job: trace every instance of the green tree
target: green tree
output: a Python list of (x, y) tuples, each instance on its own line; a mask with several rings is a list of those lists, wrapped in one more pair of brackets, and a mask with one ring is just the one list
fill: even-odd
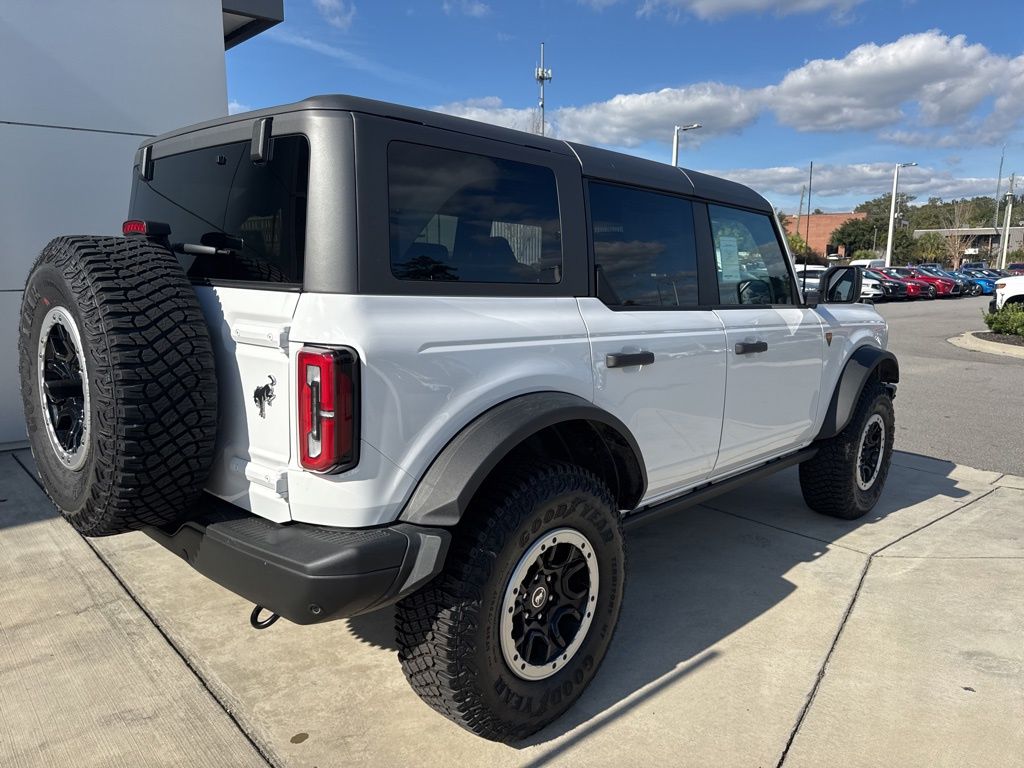
[[(892, 193), (887, 193), (880, 196), (864, 202), (856, 207), (854, 212), (863, 212), (867, 214), (867, 219), (876, 222), (883, 222), (887, 225), (890, 215)], [(897, 196), (897, 210), (903, 212), (908, 211), (910, 202), (916, 198), (900, 192)]]
[(811, 252), (809, 245), (799, 233), (791, 232), (786, 235), (787, 240), (790, 252), (797, 258)]
[(914, 240), (913, 252), (916, 260), (924, 262), (932, 262), (947, 263), (948, 249), (946, 238), (939, 234), (934, 232), (929, 232)]
[(894, 230), (892, 258), (892, 263), (898, 265), (913, 264), (916, 260), (914, 250), (915, 241), (910, 231), (902, 228)]
[(886, 230), (878, 223), (869, 219), (851, 219), (845, 222), (833, 232), (830, 241), (832, 245), (845, 246), (847, 254), (859, 250), (870, 250), (879, 239), (883, 246)]

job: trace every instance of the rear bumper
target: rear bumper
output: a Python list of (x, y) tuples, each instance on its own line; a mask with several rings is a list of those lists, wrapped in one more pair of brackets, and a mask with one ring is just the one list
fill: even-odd
[(431, 580), (442, 569), (451, 535), (446, 529), (422, 527), (404, 523), (379, 528), (361, 529), (341, 529), (297, 523), (276, 524), (208, 496), (195, 517), (173, 532), (149, 528), (145, 533), (210, 579), (246, 599), (299, 624), (311, 624), (355, 615), (392, 603)]

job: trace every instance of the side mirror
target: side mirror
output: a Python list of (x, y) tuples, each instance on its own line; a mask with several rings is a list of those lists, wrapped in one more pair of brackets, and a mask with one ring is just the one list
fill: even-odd
[(847, 266), (829, 268), (822, 276), (819, 285), (820, 302), (826, 304), (849, 303), (855, 303), (860, 300), (863, 277), (860, 268)]

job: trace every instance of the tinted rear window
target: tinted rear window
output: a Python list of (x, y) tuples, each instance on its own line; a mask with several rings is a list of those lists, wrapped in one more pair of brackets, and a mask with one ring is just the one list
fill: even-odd
[[(250, 161), (250, 141), (210, 147), (154, 160), (152, 180), (136, 179), (130, 217), (167, 223), (171, 228), (170, 242), (227, 247), (231, 253), (217, 256), (178, 254), (191, 279), (301, 284), (302, 278), (305, 240), (309, 153), (308, 141), (301, 135), (273, 137), (270, 162), (258, 165)], [(242, 241), (226, 243), (223, 234)]]
[(399, 279), (491, 283), (558, 283), (561, 279), (562, 256), (557, 188), (553, 171), (545, 167), (503, 159), (395, 141), (388, 145), (388, 170), (391, 272)]

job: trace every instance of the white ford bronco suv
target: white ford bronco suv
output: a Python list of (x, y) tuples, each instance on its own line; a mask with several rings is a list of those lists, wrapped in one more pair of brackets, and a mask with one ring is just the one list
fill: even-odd
[(424, 111), (346, 96), (326, 96), (184, 128), (143, 143), (136, 156), (130, 212), (121, 237), (59, 236), (43, 250), (28, 278), (20, 321), (20, 375), (28, 433), (43, 485), (68, 522), (88, 537), (143, 530), (204, 575), (257, 605), (250, 620), (260, 628), (280, 616), (307, 625), (395, 605), (399, 660), (409, 683), (430, 707), (484, 738), (513, 742), (539, 730), (570, 707), (595, 675), (613, 637), (627, 581), (623, 525), (687, 507), (745, 482), (796, 464), (808, 507), (840, 518), (859, 518), (876, 504), (887, 476), (893, 444), (897, 361), (887, 349), (887, 324), (861, 297), (860, 272), (846, 266), (827, 271), (817, 290), (802, 294), (773, 209), (760, 195), (736, 183), (638, 158)]

